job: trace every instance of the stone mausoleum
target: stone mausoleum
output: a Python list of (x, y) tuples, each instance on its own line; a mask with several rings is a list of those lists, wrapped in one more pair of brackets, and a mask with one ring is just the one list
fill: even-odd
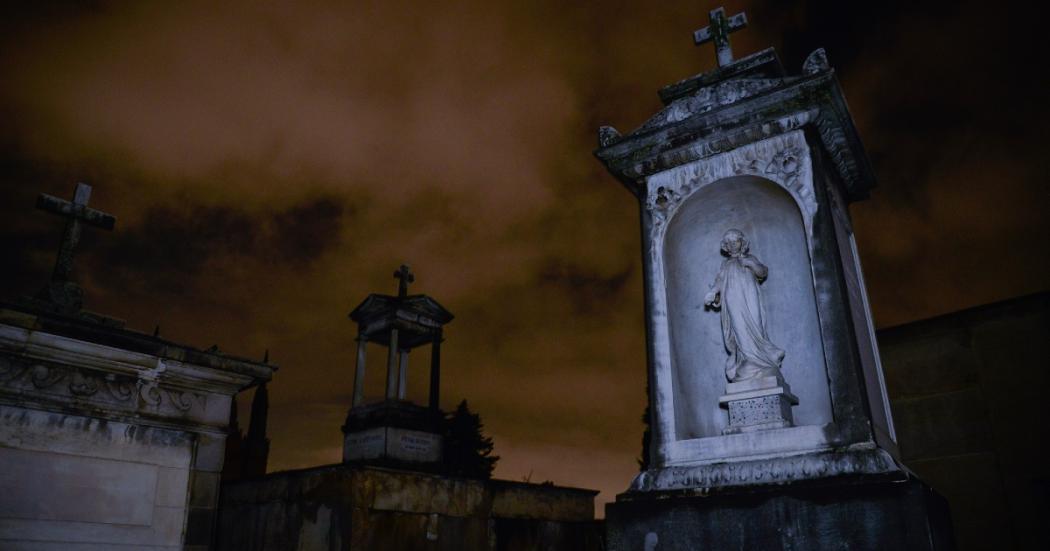
[[(428, 295), (407, 295), (407, 287), (415, 278), (404, 264), (394, 275), (399, 279), (397, 296), (370, 294), (349, 316), (358, 326), (357, 349), (353, 401), (344, 426), (343, 462), (363, 461), (426, 470), (440, 469), (442, 457), (442, 436), (444, 415), (440, 408), (440, 350), (444, 325), (453, 320), (453, 315)], [(409, 353), (420, 346), (430, 346), (429, 400), (426, 408), (406, 400), (409, 371)], [(387, 357), (385, 394), (383, 400), (372, 404), (364, 404), (367, 348), (370, 342), (385, 346), (388, 352)]]
[(650, 464), (606, 510), (608, 549), (947, 549), (953, 544), (945, 501), (902, 465), (847, 205), (865, 198), (876, 181), (836, 79), (822, 49), (811, 53), (798, 74), (787, 74), (772, 48), (734, 60), (728, 34), (747, 25), (744, 13), (729, 17), (719, 8), (710, 13), (711, 25), (694, 33), (697, 44), (714, 42), (719, 68), (665, 87), (659, 93), (666, 107), (629, 135), (603, 126), (596, 155), (639, 201), (642, 230), (652, 438)]
[(71, 202), (43, 194), (37, 206), (66, 218), (63, 240), (51, 281), (35, 296), (0, 304), (0, 550), (128, 549), (153, 550), (170, 549), (202, 550), (211, 548), (232, 395), (270, 379), (275, 367), (210, 350), (200, 350), (126, 328), (122, 321), (83, 309), (83, 291), (71, 277), (73, 254), (83, 225), (112, 229), (114, 218), (87, 206), (91, 188), (80, 183)]
[[(407, 293), (414, 278), (406, 265), (393, 274), (399, 281), (397, 295), (370, 294), (349, 316), (357, 325), (357, 349), (352, 402), (343, 428), (343, 463), (275, 473), (223, 483), (217, 549), (243, 551), (434, 550), (513, 550), (588, 551), (601, 549), (601, 526), (594, 521), (594, 498), (597, 491), (543, 484), (449, 476), (443, 457), (445, 414), (440, 408), (440, 354), (444, 327), (454, 316), (429, 295)], [(428, 403), (422, 406), (407, 399), (407, 379), (411, 375), (410, 350), (430, 346)], [(384, 395), (371, 401), (365, 394), (367, 347), (371, 343), (387, 348)]]

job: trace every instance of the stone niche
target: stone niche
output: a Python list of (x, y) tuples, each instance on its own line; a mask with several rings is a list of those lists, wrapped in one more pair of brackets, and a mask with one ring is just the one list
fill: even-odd
[(727, 358), (719, 314), (704, 306), (704, 296), (723, 260), (718, 253), (722, 235), (729, 228), (739, 229), (750, 238), (752, 253), (769, 267), (769, 277), (760, 287), (769, 339), (786, 350), (781, 372), (800, 402), (793, 409), (794, 424), (819, 426), (832, 422), (831, 408), (813, 286), (808, 234), (798, 204), (788, 191), (769, 179), (747, 175), (721, 179), (701, 186), (684, 201), (667, 225), (664, 252), (670, 347), (671, 380), (675, 427), (674, 437), (676, 441), (721, 436), (727, 425), (727, 410), (717, 400), (725, 391), (726, 379), (723, 367)]
[[(637, 476), (630, 492), (705, 487), (736, 486), (854, 474), (900, 472), (877, 354), (871, 339), (871, 321), (843, 197), (827, 174), (833, 170), (811, 142), (814, 135), (798, 128), (670, 166), (645, 176), (636, 190), (641, 203), (648, 320), (653, 442), (650, 470)], [(780, 401), (768, 407), (780, 417), (772, 425), (743, 431), (729, 422), (734, 390), (726, 375), (727, 352), (720, 313), (704, 303), (722, 264), (721, 240), (728, 229), (738, 229), (746, 235), (752, 255), (769, 269), (758, 287), (767, 339), (785, 352), (778, 381), (758, 389), (760, 393), (782, 386)]]

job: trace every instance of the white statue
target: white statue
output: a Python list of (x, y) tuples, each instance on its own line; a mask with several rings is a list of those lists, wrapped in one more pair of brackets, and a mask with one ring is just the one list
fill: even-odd
[(749, 244), (742, 231), (731, 229), (724, 234), (721, 243), (721, 254), (727, 257), (723, 262), (710, 291), (705, 296), (705, 305), (721, 311), (721, 320), (724, 343), (729, 355), (726, 365), (727, 380), (734, 383), (766, 376), (780, 377), (780, 369), (785, 353), (768, 339), (765, 325), (759, 285), (768, 275), (768, 268), (749, 253)]

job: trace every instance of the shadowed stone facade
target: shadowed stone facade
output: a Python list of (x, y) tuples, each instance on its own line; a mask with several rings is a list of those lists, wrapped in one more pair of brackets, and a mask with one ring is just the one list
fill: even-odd
[(594, 520), (594, 497), (597, 491), (507, 481), (465, 479), (415, 472), (343, 464), (271, 474), (264, 478), (223, 484), (218, 548), (231, 551), (361, 551), (387, 549), (403, 551), (509, 551), (542, 549), (552, 551), (598, 551), (601, 547), (601, 528)]
[(232, 394), (270, 378), (274, 367), (185, 347), (154, 337), (80, 317), (38, 311), (23, 305), (1, 304), (0, 309), (0, 488), (0, 547), (7, 549), (62, 549), (131, 547), (138, 549), (206, 549), (211, 542)]
[(1043, 292), (880, 330), (878, 340), (900, 441), (901, 455), (906, 464), (947, 499), (950, 505), (959, 549), (1050, 549), (1050, 535), (1040, 523), (1050, 514), (1050, 483), (1045, 464), (1044, 390), (1050, 386), (1050, 379), (1044, 349), (1050, 338), (1050, 293)]

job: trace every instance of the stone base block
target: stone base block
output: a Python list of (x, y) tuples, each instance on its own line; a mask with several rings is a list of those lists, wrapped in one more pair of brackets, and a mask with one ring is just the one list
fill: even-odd
[(344, 449), (343, 458), (344, 462), (381, 459), (390, 459), (398, 461), (420, 463), (437, 463), (441, 461), (442, 455), (443, 438), (440, 434), (404, 429), (396, 427), (378, 427), (358, 432), (352, 432), (344, 434)]
[(680, 496), (652, 494), (643, 496), (625, 494), (606, 506), (607, 550), (612, 551), (689, 551), (699, 549), (760, 549), (768, 551), (810, 549), (888, 550), (893, 549), (946, 551), (955, 548), (947, 502), (927, 485), (912, 477), (873, 479), (869, 478), (841, 479), (821, 485), (799, 485), (761, 490), (701, 496)]
[(745, 383), (732, 383), (726, 387), (729, 393), (719, 398), (719, 403), (729, 411), (729, 423), (722, 433), (728, 434), (789, 427), (793, 426), (792, 406), (798, 404), (798, 399), (790, 392), (790, 388), (776, 377), (767, 377), (774, 386), (762, 388), (749, 381)]
[(835, 477), (903, 477), (905, 473), (887, 451), (875, 448), (796, 454), (750, 460), (674, 466), (655, 468), (640, 473), (634, 480), (624, 498), (647, 493), (662, 495), (672, 492), (697, 492), (710, 493), (718, 491), (737, 492), (766, 485), (812, 484)]

